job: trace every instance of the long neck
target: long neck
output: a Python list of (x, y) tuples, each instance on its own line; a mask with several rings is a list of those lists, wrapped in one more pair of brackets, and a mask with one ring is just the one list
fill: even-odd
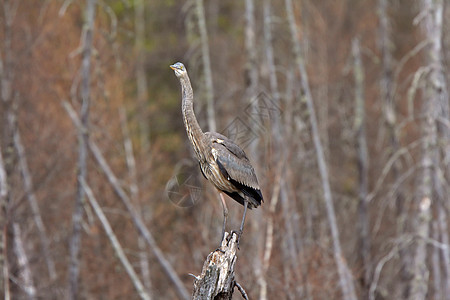
[(203, 140), (203, 133), (199, 125), (193, 110), (193, 92), (189, 77), (186, 73), (184, 76), (180, 77), (180, 81), (182, 88), (182, 109), (183, 119), (187, 134), (190, 141), (199, 160), (204, 159), (204, 154), (205, 146)]

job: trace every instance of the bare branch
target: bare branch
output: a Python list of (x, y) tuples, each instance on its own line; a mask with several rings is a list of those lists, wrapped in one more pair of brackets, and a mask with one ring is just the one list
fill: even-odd
[(94, 196), (92, 191), (83, 178), (81, 180), (81, 184), (87, 195), (90, 203), (93, 208), (103, 227), (112, 245), (117, 256), (121, 262), (129, 276), (139, 295), (142, 299), (149, 300), (151, 299), (145, 290), (143, 285), (126, 256), (106, 217), (103, 212), (100, 206)]
[(29, 300), (36, 299), (36, 289), (34, 285), (27, 255), (25, 251), (25, 248), (22, 241), (20, 227), (18, 223), (13, 223), (14, 245), (16, 256), (18, 261), (19, 271), (19, 276), (22, 280), (22, 282), (18, 282), (18, 285), (24, 290), (27, 295)]
[(237, 287), (240, 292), (242, 296), (245, 300), (248, 300), (248, 296), (247, 294), (241, 285), (237, 282), (235, 282), (236, 287)]
[[(129, 130), (127, 124), (127, 120), (125, 111), (122, 107), (119, 112), (124, 140), (124, 147), (126, 156), (126, 160), (129, 173), (130, 181), (130, 185), (131, 199), (135, 205), (137, 205), (140, 209), (139, 196), (139, 189), (137, 179), (136, 163), (134, 155), (133, 146), (130, 136)], [(147, 290), (150, 291), (151, 285), (149, 264), (146, 245), (142, 238), (139, 235), (138, 241), (139, 253), (141, 272), (144, 280), (144, 284)]]
[(38, 230), (39, 236), (41, 242), (42, 252), (47, 265), (47, 268), (51, 279), (54, 280), (57, 276), (55, 268), (54, 262), (50, 254), (49, 247), (49, 242), (46, 229), (43, 222), (40, 211), (35, 194), (33, 188), (32, 178), (28, 167), (28, 163), (25, 155), (25, 151), (23, 145), (21, 141), (21, 135), (17, 127), (14, 133), (14, 144), (16, 149), (20, 167), (23, 179), (24, 187), (25, 192), (32, 211), (33, 218), (35, 223)]
[(375, 300), (376, 298), (375, 292), (376, 292), (381, 272), (385, 264), (396, 256), (402, 249), (407, 247), (411, 242), (412, 241), (412, 237), (406, 238), (401, 240), (401, 242), (393, 247), (392, 248), (387, 255), (386, 255), (381, 259), (380, 260), (375, 268), (372, 282), (371, 283), (369, 291), (369, 300)]

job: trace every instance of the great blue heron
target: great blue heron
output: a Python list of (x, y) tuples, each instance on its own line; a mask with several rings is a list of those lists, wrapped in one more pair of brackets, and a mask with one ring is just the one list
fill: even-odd
[(251, 164), (244, 151), (230, 139), (218, 133), (212, 132), (203, 132), (199, 125), (193, 110), (193, 92), (189, 77), (185, 67), (182, 63), (178, 62), (170, 66), (174, 71), (180, 82), (182, 90), (182, 109), (183, 119), (187, 134), (198, 160), (202, 174), (208, 180), (218, 189), (223, 207), (224, 218), (222, 232), (222, 240), (224, 235), (228, 212), (222, 192), (226, 194), (244, 206), (244, 211), (243, 216), (238, 234), (239, 240), (243, 230), (247, 209), (257, 208), (263, 202), (263, 198), (254, 169)]

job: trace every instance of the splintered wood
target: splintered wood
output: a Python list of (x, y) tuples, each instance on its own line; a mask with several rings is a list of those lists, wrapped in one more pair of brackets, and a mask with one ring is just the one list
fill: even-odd
[(236, 233), (232, 233), (231, 238), (229, 233), (225, 232), (224, 238), (219, 249), (214, 251), (209, 254), (203, 266), (201, 275), (197, 276), (194, 283), (194, 290), (192, 299), (232, 299), (233, 290), (236, 284), (235, 281), (234, 268), (237, 257), (236, 252), (238, 244), (237, 239), (238, 237)]

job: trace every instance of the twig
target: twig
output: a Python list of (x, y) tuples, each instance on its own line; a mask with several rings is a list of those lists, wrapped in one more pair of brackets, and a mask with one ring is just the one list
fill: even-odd
[(248, 300), (248, 296), (247, 294), (241, 285), (237, 282), (235, 282), (235, 286), (237, 287), (240, 292), (242, 296), (245, 300)]
[(424, 138), (420, 138), (420, 139), (414, 141), (408, 145), (399, 149), (398, 151), (393, 154), (383, 168), (382, 172), (381, 173), (378, 177), (378, 179), (372, 192), (368, 194), (367, 198), (367, 202), (369, 202), (375, 197), (382, 185), (385, 179), (395, 162), (401, 155), (406, 154), (412, 149), (424, 142)]
[(392, 248), (390, 252), (381, 259), (380, 260), (375, 268), (373, 277), (372, 282), (370, 286), (369, 293), (369, 300), (374, 300), (375, 298), (375, 291), (376, 291), (381, 272), (385, 264), (395, 256), (402, 248), (406, 248), (410, 242), (413, 240), (409, 237), (400, 243), (401, 244), (397, 247)]

